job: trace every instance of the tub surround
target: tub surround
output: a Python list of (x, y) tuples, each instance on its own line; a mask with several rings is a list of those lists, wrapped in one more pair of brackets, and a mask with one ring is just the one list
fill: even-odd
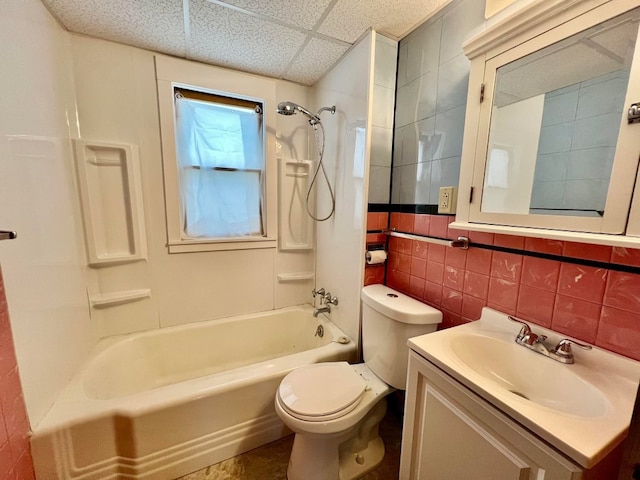
[[(336, 105), (336, 114), (323, 121), (326, 134), (324, 165), (333, 185), (337, 206), (334, 216), (329, 220), (315, 223), (316, 235), (315, 284), (326, 288), (340, 299), (340, 304), (331, 310), (331, 319), (351, 338), (359, 338), (360, 301), (359, 297), (365, 260), (363, 254), (366, 216), (367, 178), (370, 157), (369, 150), (372, 132), (372, 98), (374, 87), (374, 64), (377, 32), (371, 31), (358, 42), (314, 87), (312, 105)], [(317, 208), (330, 202), (328, 189), (318, 188), (316, 202)]]
[(17, 230), (18, 238), (0, 243), (0, 253), (13, 338), (23, 392), (30, 422), (33, 426), (42, 418), (97, 340), (95, 323), (90, 320), (86, 289), (87, 273), (82, 238), (80, 206), (77, 201), (70, 139), (79, 137), (69, 34), (53, 18), (39, 0), (0, 3), (0, 42), (8, 47), (0, 49), (0, 60), (4, 68), (0, 80), (1, 90), (12, 92), (0, 100), (0, 176), (3, 182), (0, 191), (0, 228)]
[[(454, 217), (439, 215), (390, 213), (390, 227), (405, 232), (453, 239), (460, 235), (468, 236), (474, 245), (466, 251), (397, 238), (388, 239), (389, 256), (386, 267), (386, 284), (443, 311), (444, 319), (442, 328), (478, 320), (482, 307), (487, 306), (640, 361), (640, 353), (637, 348), (640, 338), (640, 256), (640, 250), (634, 249), (454, 230), (447, 227)], [(571, 263), (567, 258), (575, 258), (593, 262), (593, 266)], [(369, 213), (371, 225), (381, 214)], [(555, 259), (539, 258), (534, 254), (548, 254)]]

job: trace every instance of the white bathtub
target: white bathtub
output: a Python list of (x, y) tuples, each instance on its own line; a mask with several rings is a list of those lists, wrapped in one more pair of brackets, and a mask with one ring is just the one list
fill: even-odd
[[(299, 366), (322, 361), (355, 360), (355, 346), (353, 341), (343, 345), (336, 340), (345, 334), (323, 316), (313, 319), (311, 307), (296, 307), (276, 311), (163, 329), (104, 340), (99, 343), (83, 368), (73, 379), (40, 424), (34, 430), (31, 442), (37, 479), (91, 480), (116, 479), (172, 479), (277, 439), (289, 433), (274, 412), (274, 395), (280, 380), (290, 371)], [(318, 324), (324, 327), (324, 337), (314, 336)]]

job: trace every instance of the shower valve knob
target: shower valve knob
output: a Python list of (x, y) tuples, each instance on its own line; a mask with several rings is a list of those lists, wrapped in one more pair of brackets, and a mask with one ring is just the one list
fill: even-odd
[(318, 289), (320, 290), (313, 289), (312, 292), (313, 297), (319, 296), (322, 298), (324, 298), (325, 294), (325, 289), (323, 288)]
[(338, 299), (336, 296), (332, 296), (330, 292), (327, 292), (324, 297), (324, 300), (326, 304), (338, 305)]

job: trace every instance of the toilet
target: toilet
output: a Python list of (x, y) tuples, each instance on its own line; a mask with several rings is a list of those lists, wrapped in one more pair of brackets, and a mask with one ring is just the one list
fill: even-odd
[(330, 362), (314, 364), (295, 369), (282, 379), (276, 394), (275, 409), (279, 417), (295, 434), (294, 442), (287, 471), (287, 480), (349, 480), (359, 477), (377, 466), (384, 456), (384, 446), (377, 427), (387, 411), (385, 396), (396, 389), (404, 390), (406, 386), (408, 355), (407, 339), (435, 331), (442, 320), (442, 312), (383, 285), (366, 285), (362, 290), (362, 343), (364, 363), (353, 365), (343, 362)]

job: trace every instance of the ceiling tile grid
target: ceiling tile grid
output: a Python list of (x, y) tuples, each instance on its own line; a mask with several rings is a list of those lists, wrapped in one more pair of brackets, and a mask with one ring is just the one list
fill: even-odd
[(401, 38), (451, 0), (404, 0), (400, 2), (396, 0), (338, 0), (327, 17), (319, 28), (317, 32), (352, 43), (356, 41), (368, 27), (391, 35), (397, 38)]
[(296, 30), (292, 29), (226, 8), (206, 0), (191, 0), (189, 10), (190, 31), (187, 54), (188, 58), (273, 77), (280, 77), (306, 39), (306, 35)]
[(298, 82), (310, 85), (314, 83), (324, 75), (346, 52), (349, 47), (320, 39), (316, 38), (312, 38), (295, 59), (283, 76), (284, 79)]
[(45, 3), (67, 29), (75, 32), (147, 49), (184, 57), (186, 50), (183, 15), (182, 0), (137, 0), (133, 2), (129, 0), (44, 0)]
[(168, 54), (212, 64), (311, 85), (323, 76), (370, 27), (399, 39), (451, 0), (161, 0), (41, 0), (63, 25), (71, 31)]
[(276, 19), (285, 23), (311, 31), (322, 17), (325, 10), (333, 0), (283, 0), (275, 1), (235, 0), (222, 0), (222, 2), (271, 18)]

